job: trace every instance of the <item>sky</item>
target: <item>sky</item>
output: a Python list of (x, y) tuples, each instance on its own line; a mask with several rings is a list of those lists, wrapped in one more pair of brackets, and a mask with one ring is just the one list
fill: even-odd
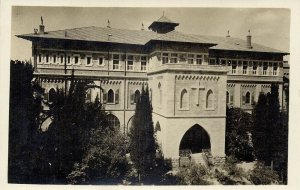
[(249, 29), (251, 29), (252, 41), (279, 50), (289, 52), (290, 32), (290, 9), (262, 8), (165, 8), (161, 7), (157, 8), (94, 8), (68, 7), (26, 7), (14, 6), (12, 10), (11, 35), (11, 59), (28, 60), (31, 56), (31, 42), (17, 37), (14, 35), (33, 33), (34, 28), (38, 28), (40, 23), (40, 17), (43, 16), (45, 31), (49, 31), (88, 26), (95, 26), (106, 27), (108, 18), (110, 21), (111, 27), (129, 29), (140, 30), (143, 22), (145, 29), (154, 21), (161, 17), (163, 13), (172, 21), (180, 23), (176, 30), (184, 33), (204, 35), (225, 36), (228, 29), (232, 37), (245, 39)]

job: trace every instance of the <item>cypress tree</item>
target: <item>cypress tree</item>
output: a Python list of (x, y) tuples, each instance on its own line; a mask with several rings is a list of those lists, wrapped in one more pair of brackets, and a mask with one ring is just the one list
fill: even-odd
[(130, 142), (129, 146), (130, 152), (130, 157), (138, 171), (139, 175), (143, 176), (147, 174), (154, 166), (155, 152), (155, 142), (153, 125), (152, 116), (152, 108), (151, 104), (149, 100), (149, 94), (148, 87), (146, 87), (146, 91), (143, 86), (141, 96), (139, 100), (137, 100), (135, 114), (133, 120), (133, 125), (130, 131)]
[(260, 92), (259, 96), (258, 101), (253, 111), (253, 129), (252, 133), (253, 145), (256, 157), (260, 160), (266, 161), (270, 157), (267, 142), (268, 144), (268, 124), (267, 120), (268, 116), (268, 105), (267, 96)]

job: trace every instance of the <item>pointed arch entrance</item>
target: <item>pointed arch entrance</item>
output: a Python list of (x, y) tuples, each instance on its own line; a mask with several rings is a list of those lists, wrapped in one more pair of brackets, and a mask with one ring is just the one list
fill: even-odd
[(200, 126), (201, 125), (196, 124), (186, 131), (181, 140), (179, 148), (179, 152), (180, 156), (183, 156), (183, 154), (187, 154), (192, 153), (192, 154), (204, 152), (202, 151), (210, 151), (211, 147), (210, 138), (206, 130)]

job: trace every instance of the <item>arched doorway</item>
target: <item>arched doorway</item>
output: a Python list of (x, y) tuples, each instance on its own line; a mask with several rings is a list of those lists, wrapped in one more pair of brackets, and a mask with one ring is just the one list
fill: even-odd
[(184, 154), (188, 154), (190, 153), (194, 154), (196, 153), (200, 153), (204, 151), (210, 151), (211, 147), (210, 140), (209, 136), (205, 129), (204, 129), (200, 126), (197, 124), (193, 126), (188, 130), (186, 132), (182, 138), (180, 144), (179, 148), (179, 152), (180, 156), (187, 156)]

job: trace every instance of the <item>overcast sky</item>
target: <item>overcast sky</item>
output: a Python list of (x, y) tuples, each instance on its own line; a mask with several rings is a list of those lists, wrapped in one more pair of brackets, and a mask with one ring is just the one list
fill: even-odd
[(175, 30), (187, 33), (205, 35), (225, 36), (227, 31), (230, 30), (230, 36), (245, 39), (249, 28), (253, 37), (251, 41), (280, 50), (289, 52), (290, 26), (290, 9), (260, 9), (254, 8), (250, 9), (236, 8), (87, 8), (53, 7), (13, 7), (12, 12), (12, 35), (11, 58), (22, 60), (29, 59), (31, 55), (31, 42), (15, 37), (15, 35), (20, 34), (33, 33), (33, 29), (38, 27), (40, 23), (40, 17), (43, 16), (44, 23), (46, 31), (50, 31), (71, 28), (89, 26), (95, 26), (106, 27), (108, 18), (110, 21), (111, 27), (116, 28), (135, 29), (140, 31), (142, 22), (146, 28), (154, 21), (161, 17), (164, 10), (166, 17), (181, 24)]

